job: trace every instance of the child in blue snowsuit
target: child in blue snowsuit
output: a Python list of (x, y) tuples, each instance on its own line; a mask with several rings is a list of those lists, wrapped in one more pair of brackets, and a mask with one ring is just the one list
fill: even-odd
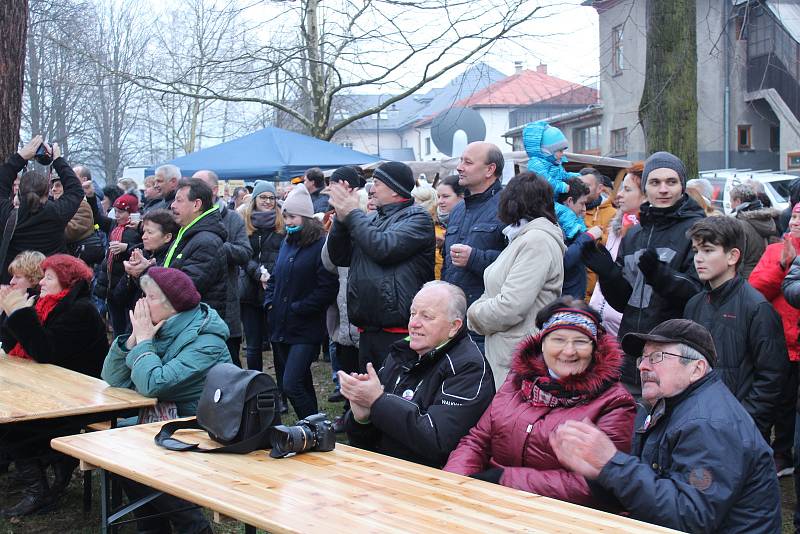
[[(579, 173), (567, 172), (562, 165), (565, 160), (562, 154), (568, 146), (568, 142), (561, 130), (550, 125), (545, 121), (539, 121), (525, 125), (523, 129), (522, 137), (525, 150), (529, 157), (528, 170), (547, 179), (554, 191), (554, 199), (558, 198), (560, 194), (568, 192), (569, 188), (566, 182), (569, 178), (580, 177)], [(560, 226), (565, 235), (565, 240), (569, 241), (578, 234), (587, 230), (584, 221), (571, 210), (562, 204), (555, 202), (555, 212)]]

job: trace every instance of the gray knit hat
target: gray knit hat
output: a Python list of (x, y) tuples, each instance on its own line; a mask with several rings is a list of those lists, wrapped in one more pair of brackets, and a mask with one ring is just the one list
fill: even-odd
[(261, 193), (265, 192), (269, 192), (277, 196), (277, 193), (274, 184), (271, 182), (263, 180), (260, 180), (255, 182), (252, 193), (252, 198), (254, 199), (258, 197)]
[(660, 151), (653, 154), (645, 160), (641, 184), (642, 191), (644, 191), (649, 173), (654, 170), (662, 168), (667, 168), (673, 170), (678, 174), (683, 190), (685, 189), (687, 179), (686, 172), (683, 162), (677, 156), (665, 151)]
[(283, 202), (282, 208), (284, 212), (294, 215), (302, 216), (308, 218), (312, 218), (314, 214), (313, 202), (307, 189), (302, 183), (294, 187)]

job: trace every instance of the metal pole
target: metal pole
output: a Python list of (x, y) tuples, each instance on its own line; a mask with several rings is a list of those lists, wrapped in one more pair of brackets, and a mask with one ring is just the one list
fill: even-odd
[[(377, 116), (377, 156), (380, 160), (381, 155), (380, 154), (380, 126), (381, 114), (381, 110), (379, 109)], [(378, 101), (378, 106), (380, 109), (382, 95), (380, 95)]]

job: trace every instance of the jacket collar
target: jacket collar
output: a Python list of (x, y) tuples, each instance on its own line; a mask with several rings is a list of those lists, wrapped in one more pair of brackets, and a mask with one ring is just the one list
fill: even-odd
[(378, 207), (377, 212), (382, 217), (387, 217), (395, 213), (400, 210), (413, 205), (415, 200), (411, 199), (408, 199), (393, 203), (383, 206)]
[(465, 205), (479, 204), (484, 203), (502, 190), (502, 184), (499, 178), (485, 191), (477, 194), (470, 194), (468, 190), (465, 193), (464, 199)]
[(467, 336), (467, 330), (466, 326), (462, 326), (455, 336), (442, 345), (420, 356), (419, 354), (410, 348), (410, 338), (408, 337), (395, 342), (392, 346), (395, 352), (395, 357), (402, 362), (402, 367), (406, 372), (417, 367), (432, 363), (438, 360), (455, 346), (463, 341)]
[(707, 297), (711, 303), (716, 304), (723, 302), (733, 293), (739, 289), (744, 282), (744, 280), (741, 276), (737, 275), (716, 288), (712, 289), (706, 284)]
[(659, 399), (650, 411), (643, 423), (642, 427), (636, 429), (636, 433), (642, 434), (648, 432), (657, 426), (659, 422), (670, 414), (678, 406), (686, 399), (700, 389), (719, 380), (718, 374), (713, 369), (699, 380), (689, 386), (679, 394), (672, 397)]
[(648, 202), (643, 203), (640, 208), (640, 223), (642, 226), (653, 225), (670, 225), (680, 220), (693, 217), (699, 217), (703, 215), (702, 208), (690, 197), (684, 193), (680, 199), (672, 206), (664, 208), (660, 208), (654, 207)]

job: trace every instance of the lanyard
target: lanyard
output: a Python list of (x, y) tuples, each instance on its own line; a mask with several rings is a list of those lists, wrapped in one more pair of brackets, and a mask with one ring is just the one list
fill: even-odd
[(195, 219), (185, 227), (180, 229), (174, 242), (170, 248), (167, 255), (164, 263), (164, 267), (167, 268), (169, 267), (174, 254), (185, 232), (190, 228), (198, 221), (213, 211), (218, 210), (218, 206), (213, 206), (213, 207), (204, 212)]

